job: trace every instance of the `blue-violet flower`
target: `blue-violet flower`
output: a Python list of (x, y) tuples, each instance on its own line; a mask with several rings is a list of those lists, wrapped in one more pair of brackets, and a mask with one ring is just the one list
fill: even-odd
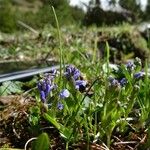
[(126, 82), (127, 84), (127, 79), (126, 78), (122, 78), (119, 83), (120, 83), (121, 86), (125, 86)]
[(77, 80), (75, 83), (75, 89), (80, 90), (81, 89), (85, 89), (85, 88), (87, 84), (88, 83), (84, 80)]
[(60, 111), (61, 110), (65, 107), (64, 106), (62, 103), (58, 102), (57, 107)]
[(119, 81), (116, 79), (112, 77), (109, 77), (110, 86), (115, 87), (119, 87), (120, 85)]
[(37, 85), (40, 92), (40, 97), (43, 103), (46, 102), (46, 99), (48, 95), (52, 90), (56, 88), (56, 86), (52, 81), (51, 76), (47, 75), (46, 76), (43, 80), (39, 81)]
[(80, 76), (80, 71), (72, 65), (70, 65), (66, 67), (66, 72), (64, 74), (68, 80), (69, 79), (70, 79), (72, 76), (74, 80), (77, 80)]
[(63, 89), (60, 93), (59, 95), (61, 99), (68, 98), (70, 96), (70, 92), (66, 89)]
[(144, 72), (139, 72), (134, 74), (134, 78), (138, 79), (142, 78), (145, 74)]
[(126, 65), (126, 66), (129, 71), (133, 71), (135, 68), (136, 67), (134, 63), (132, 62), (128, 62)]

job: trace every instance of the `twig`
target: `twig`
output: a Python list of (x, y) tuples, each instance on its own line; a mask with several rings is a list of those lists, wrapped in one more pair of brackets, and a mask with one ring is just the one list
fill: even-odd
[(21, 111), (17, 113), (16, 114), (14, 117), (12, 125), (13, 131), (13, 132), (18, 139), (22, 138), (20, 136), (16, 131), (15, 127), (16, 119), (19, 115), (19, 114), (24, 113), (28, 118), (28, 114), (24, 111)]
[(13, 132), (18, 139), (22, 138), (20, 136), (16, 131), (15, 126), (15, 122), (16, 118), (18, 115), (17, 113), (17, 115), (14, 119), (12, 124)]
[[(114, 138), (121, 142), (123, 141), (118, 138), (119, 137), (114, 136), (113, 135)], [(134, 149), (130, 146), (128, 145), (127, 145), (127, 147), (132, 150)], [(114, 144), (115, 146), (115, 143)]]
[(124, 141), (120, 142), (115, 142), (114, 145), (118, 145), (131, 144), (135, 144), (139, 142), (135, 141), (127, 141), (123, 142)]
[(56, 129), (54, 127), (50, 126), (51, 127), (45, 127), (39, 129), (41, 130), (52, 129)]
[(21, 21), (18, 21), (18, 24), (26, 28), (32, 32), (38, 35), (39, 35), (39, 32), (34, 29), (28, 25)]
[(142, 143), (144, 143), (145, 140), (147, 136), (145, 133), (145, 135), (141, 140), (140, 138), (140, 142), (138, 142), (135, 146), (133, 150), (136, 150), (138, 146)]

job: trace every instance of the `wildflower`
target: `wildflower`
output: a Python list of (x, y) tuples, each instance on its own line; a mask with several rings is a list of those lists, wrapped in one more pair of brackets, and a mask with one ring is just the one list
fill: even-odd
[(50, 72), (45, 74), (44, 77), (45, 80), (50, 83), (52, 82), (57, 73), (57, 70), (51, 70)]
[(44, 91), (40, 91), (40, 97), (43, 103), (46, 101), (46, 97)]
[(80, 76), (80, 71), (72, 65), (70, 65), (66, 67), (66, 72), (64, 73), (67, 79), (70, 79), (72, 76), (74, 80), (77, 80)]
[(55, 76), (57, 74), (57, 70), (56, 69), (52, 69), (50, 72), (51, 77), (52, 76)]
[(60, 93), (59, 95), (61, 99), (68, 98), (70, 96), (70, 92), (66, 89), (63, 89)]
[(40, 97), (43, 103), (46, 102), (46, 99), (49, 94), (52, 90), (56, 88), (56, 86), (52, 81), (52, 80), (51, 76), (47, 75), (46, 75), (44, 79), (40, 81), (39, 81), (37, 85), (40, 92)]
[(139, 72), (134, 74), (134, 78), (138, 79), (142, 78), (145, 74), (144, 72)]
[(83, 91), (84, 90), (85, 90), (87, 83), (85, 80), (77, 80), (75, 83), (75, 89)]
[(61, 110), (65, 107), (64, 106), (62, 103), (58, 102), (57, 107), (60, 111)]
[(135, 65), (133, 62), (129, 62), (126, 64), (127, 70), (131, 71), (130, 72), (134, 70), (136, 66)]
[(111, 84), (112, 86), (116, 87), (120, 86), (120, 82), (119, 84), (118, 80), (114, 79)]
[(119, 81), (116, 79), (112, 77), (109, 77), (110, 86), (115, 87), (119, 87), (120, 85)]
[(122, 78), (119, 83), (120, 83), (121, 86), (125, 86), (125, 85), (127, 82), (126, 78)]
[(134, 63), (136, 66), (142, 66), (142, 63), (140, 58), (136, 57)]

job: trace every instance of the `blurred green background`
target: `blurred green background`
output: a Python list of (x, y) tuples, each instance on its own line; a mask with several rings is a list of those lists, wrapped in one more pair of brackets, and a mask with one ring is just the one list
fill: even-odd
[(3, 32), (9, 33), (13, 32), (17, 30), (23, 30), (24, 28), (17, 24), (19, 20), (30, 26), (36, 29), (42, 28), (48, 24), (49, 25), (55, 26), (55, 22), (53, 13), (51, 7), (54, 6), (57, 16), (59, 19), (59, 23), (61, 26), (65, 25), (76, 24), (82, 26), (89, 26), (94, 24), (98, 26), (106, 25), (119, 24), (124, 22), (133, 23), (137, 23), (150, 20), (150, 0), (148, 0), (144, 9), (140, 0), (105, 0), (108, 5), (108, 8), (104, 10), (102, 7), (101, 0), (90, 0), (89, 3), (80, 3), (86, 8), (86, 12), (81, 6), (71, 6), (69, 0), (0, 0), (0, 31)]

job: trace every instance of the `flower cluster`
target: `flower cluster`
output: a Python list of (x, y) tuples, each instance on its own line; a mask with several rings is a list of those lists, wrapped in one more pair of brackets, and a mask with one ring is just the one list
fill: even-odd
[(119, 79), (121, 80), (117, 79), (113, 78), (114, 77), (109, 77), (109, 82), (111, 87), (121, 87), (119, 86), (124, 87), (126, 85), (127, 81), (127, 79), (125, 78)]
[(64, 74), (68, 80), (69, 79), (70, 79), (72, 76), (74, 80), (77, 80), (80, 76), (81, 74), (79, 70), (72, 65), (68, 65), (66, 68), (66, 72)]
[[(56, 77), (57, 73), (57, 71), (56, 70), (52, 70), (49, 74), (45, 74), (44, 78), (38, 82), (38, 88), (40, 93), (40, 97), (42, 102), (47, 104), (48, 103), (47, 100), (48, 95), (55, 89), (57, 88), (57, 86), (54, 82), (54, 78)], [(64, 74), (64, 75), (68, 81), (71, 80), (73, 80), (74, 86), (75, 89), (80, 91), (81, 92), (85, 91), (85, 89), (87, 85), (87, 81), (83, 80), (82, 76), (81, 78), (81, 74), (80, 72), (77, 68), (72, 65), (68, 65), (70, 66), (67, 66), (65, 71)], [(66, 89), (62, 89), (59, 94), (58, 97), (57, 108), (60, 110), (62, 110), (64, 107), (62, 100), (63, 100), (69, 97), (70, 96), (70, 92)]]
[(43, 77), (45, 78), (41, 80), (37, 83), (39, 84), (37, 85), (40, 92), (40, 97), (42, 102), (45, 103), (46, 101), (46, 99), (51, 91), (54, 89), (56, 89), (57, 85), (56, 87), (56, 84), (53, 83), (54, 74), (53, 77), (51, 74), (47, 74)]
[[(60, 99), (64, 99), (69, 97), (70, 96), (70, 92), (66, 89), (63, 89), (60, 93), (59, 95)], [(60, 111), (61, 110), (64, 108), (64, 105), (60, 102), (58, 102), (57, 107)]]
[(127, 70), (130, 72), (132, 72), (135, 68), (136, 67), (134, 63), (130, 61), (130, 63), (129, 61), (126, 65)]
[(79, 90), (80, 91), (84, 91), (87, 85), (87, 82), (85, 80), (81, 79), (81, 74), (79, 70), (72, 65), (68, 65), (66, 68), (66, 70), (64, 74), (65, 76), (68, 80), (72, 78), (74, 81), (75, 85), (75, 89)]
[[(128, 72), (130, 77), (133, 78), (133, 82), (137, 81), (137, 80), (141, 79), (145, 76), (145, 72), (139, 71), (141, 68), (142, 64), (140, 59), (139, 58), (135, 58), (135, 59), (132, 63), (131, 61), (126, 64), (126, 69)], [(127, 79), (125, 77), (125, 73), (124, 75), (122, 68), (121, 70), (121, 66), (120, 69), (116, 74), (115, 73), (116, 77), (117, 78), (109, 77), (110, 86), (115, 87), (120, 87), (118, 86), (124, 87), (127, 83)]]
[(119, 82), (122, 87), (126, 85), (127, 81), (127, 79), (126, 78), (122, 78)]
[[(49, 74), (45, 74), (42, 80), (39, 81), (37, 85), (38, 87), (39, 93), (40, 91), (40, 96), (41, 100), (43, 103), (47, 103), (47, 98), (50, 93), (53, 90), (57, 88), (57, 86), (54, 82), (54, 78), (56, 77), (57, 73), (57, 71), (56, 70), (52, 70)], [(64, 99), (69, 97), (70, 95), (69, 91), (67, 89), (63, 89), (60, 93), (59, 96), (60, 100)], [(64, 106), (61, 101), (58, 101), (57, 106), (58, 109), (61, 110), (65, 107)]]
[(142, 79), (140, 78), (144, 77), (145, 73), (140, 71), (140, 72), (134, 74), (134, 78), (137, 79)]
[(126, 65), (126, 67), (129, 72), (136, 71), (136, 69), (142, 67), (142, 63), (140, 58), (136, 57), (134, 61), (129, 61)]

